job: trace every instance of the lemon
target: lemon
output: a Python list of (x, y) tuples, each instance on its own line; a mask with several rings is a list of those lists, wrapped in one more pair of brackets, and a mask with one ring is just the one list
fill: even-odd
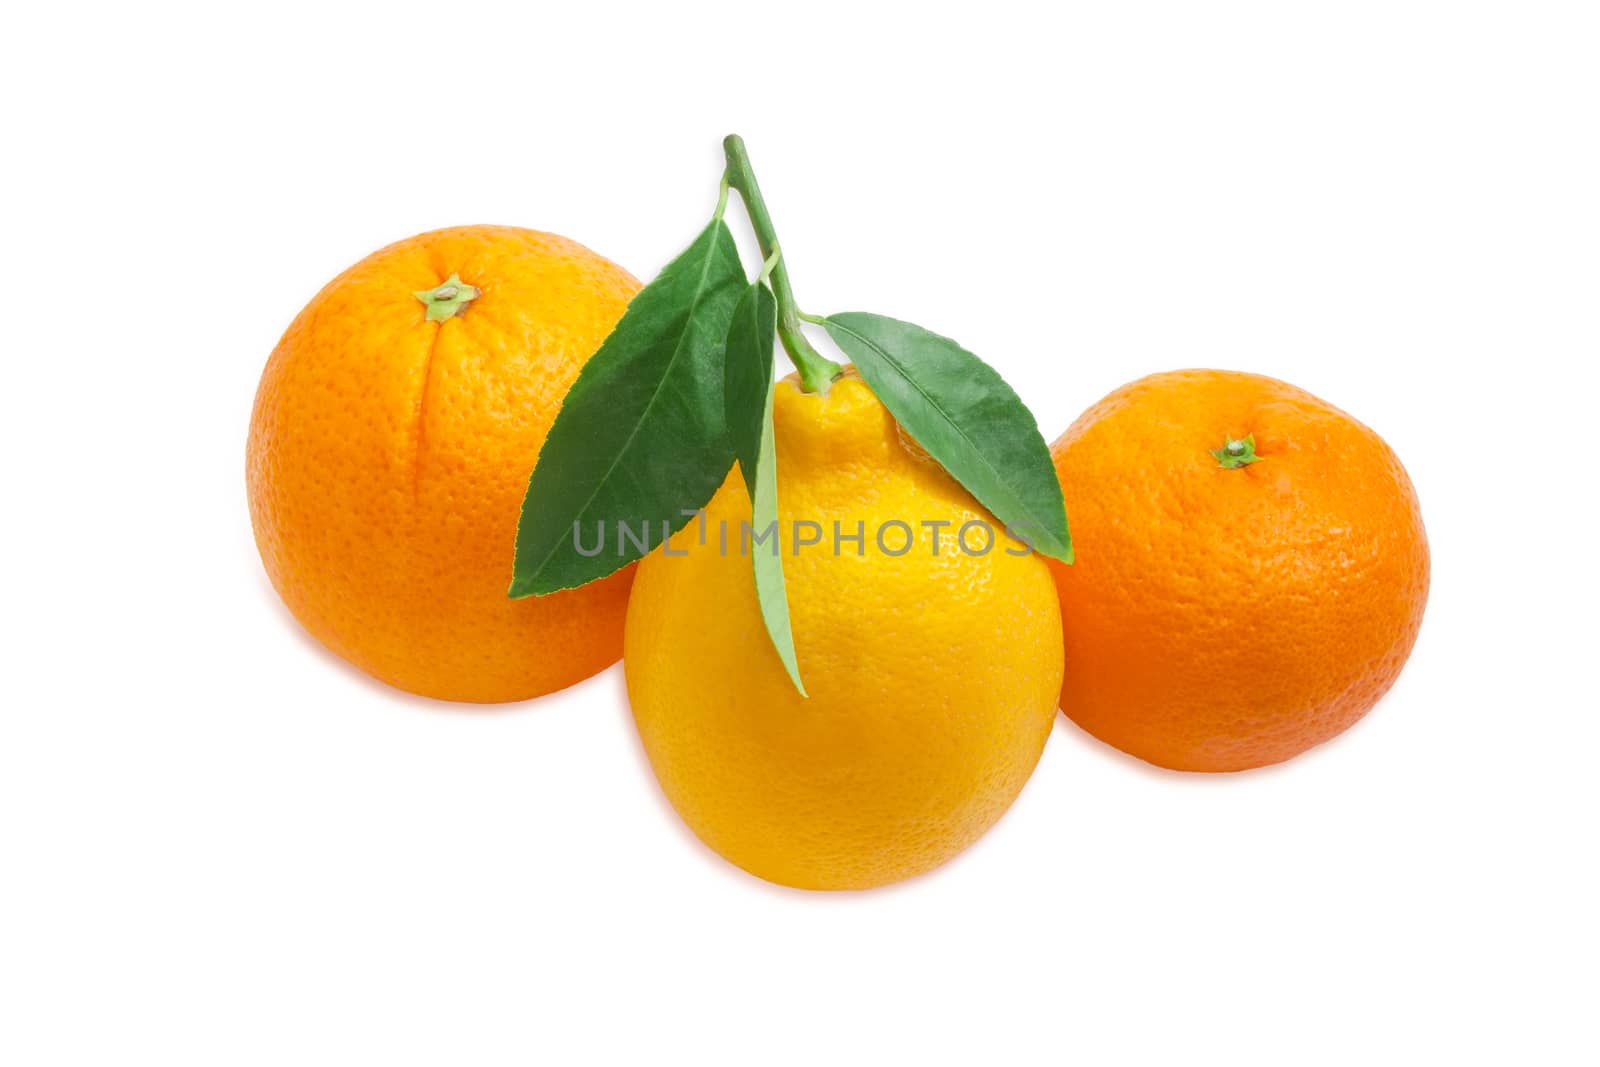
[(627, 614), (624, 661), (631, 707), (644, 748), (671, 805), (702, 840), (729, 861), (770, 882), (811, 889), (858, 889), (894, 882), (933, 869), (970, 845), (1008, 809), (1035, 767), (1055, 717), (1063, 660), (1060, 608), (1049, 570), (904, 434), (865, 383), (850, 371), (825, 393), (804, 393), (792, 378), (777, 383), (774, 402), (780, 536), (792, 628), (807, 698), (796, 691), (763, 629), (748, 551), (770, 551), (771, 540), (746, 545), (752, 506), (736, 468), (701, 515), (640, 564)]

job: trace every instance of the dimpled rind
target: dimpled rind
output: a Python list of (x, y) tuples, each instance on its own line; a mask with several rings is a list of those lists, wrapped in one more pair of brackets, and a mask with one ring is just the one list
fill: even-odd
[[(1072, 523), (1078, 561), (1072, 567), (1052, 566), (1061, 597), (1066, 637), (1062, 709), (1072, 720), (1103, 741), (1161, 767), (1194, 771), (1235, 771), (1284, 761), (1340, 733), (1362, 717), (1392, 685), (1414, 646), (1429, 586), (1429, 553), (1417, 496), (1399, 459), (1377, 434), (1347, 414), (1299, 388), (1264, 376), (1196, 369), (1155, 375), (1120, 388), (1086, 411), (1052, 447)], [(1211, 454), (1227, 441), (1253, 435), (1258, 462), (1225, 470)]]
[[(798, 662), (810, 699), (796, 693), (762, 625), (749, 558), (738, 553), (739, 523), (752, 513), (737, 467), (707, 508), (704, 528), (693, 522), (672, 540), (672, 556), (658, 551), (642, 561), (630, 604), (624, 661), (630, 700), (643, 745), (669, 801), (698, 836), (728, 860), (771, 882), (811, 889), (858, 889), (894, 882), (937, 867), (973, 842), (1007, 810), (1034, 768), (1054, 720), (1061, 668), (1061, 624), (1053, 584), (1041, 556), (1023, 554), (968, 493), (931, 460), (906, 447), (895, 423), (862, 381), (847, 374), (823, 396), (802, 393), (792, 378), (778, 383), (774, 401), (780, 530), (800, 519), (821, 524), (824, 543), (794, 553), (786, 532), (784, 566)], [(875, 532), (892, 519), (917, 527), (918, 544), (900, 557), (881, 551)], [(994, 548), (983, 555), (966, 555), (953, 543), (960, 526), (976, 520), (998, 530)], [(835, 556), (834, 523), (848, 536), (864, 523), (864, 555), (847, 541)], [(934, 557), (923, 521), (947, 520), (939, 555)], [(904, 535), (889, 527), (886, 547), (898, 551)], [(730, 551), (719, 548), (721, 523), (730, 524)], [(967, 543), (982, 547), (975, 527)]]
[[(255, 536), (269, 578), (292, 613), (322, 644), (366, 672), (404, 690), (441, 699), (490, 703), (526, 699), (570, 685), (616, 661), (632, 570), (554, 597), (509, 600), (516, 525), (527, 480), (563, 396), (640, 286), (626, 271), (572, 241), (555, 235), (510, 227), (472, 226), (430, 232), (393, 244), (356, 264), (324, 288), (296, 318), (269, 359), (256, 399), (247, 448), (247, 486)], [(434, 323), (416, 295), (455, 275), (482, 291), (453, 317)]]

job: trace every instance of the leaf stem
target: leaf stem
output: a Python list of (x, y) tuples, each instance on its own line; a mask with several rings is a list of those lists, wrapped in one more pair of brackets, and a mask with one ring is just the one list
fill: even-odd
[[(781, 260), (781, 249), (775, 246), (772, 252), (765, 260), (758, 278), (759, 282), (768, 282), (771, 274)], [(801, 317), (805, 317), (802, 312)]]
[(801, 332), (801, 318), (787, 270), (782, 258), (771, 219), (757, 182), (742, 137), (731, 133), (723, 142), (727, 164), (723, 182), (739, 192), (764, 257), (771, 261), (770, 280), (777, 306), (777, 334), (786, 353), (799, 372), (802, 389), (807, 392), (821, 392), (842, 373), (843, 367), (818, 353)]

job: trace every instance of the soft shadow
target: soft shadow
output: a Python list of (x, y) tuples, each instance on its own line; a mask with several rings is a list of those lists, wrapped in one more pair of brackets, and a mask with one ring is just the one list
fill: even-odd
[(431, 713), (479, 715), (486, 718), (525, 708), (545, 697), (571, 692), (590, 679), (585, 679), (563, 689), (522, 701), (495, 703), (480, 703), (444, 700), (416, 694), (393, 686), (351, 664), (327, 648), (308, 631), (284, 604), (266, 575), (258, 571), (257, 586), (270, 610), (275, 613), (284, 626), (312, 655), (344, 677), (371, 691), (409, 707)]
[(1260, 767), (1233, 771), (1189, 771), (1160, 767), (1107, 744), (1079, 726), (1064, 713), (1059, 712), (1056, 733), (1071, 736), (1074, 744), (1093, 750), (1096, 756), (1122, 765), (1151, 778), (1172, 782), (1190, 783), (1203, 788), (1221, 788), (1232, 782), (1261, 780), (1273, 778), (1296, 766), (1302, 766), (1325, 757), (1325, 753), (1341, 746), (1350, 735), (1357, 733), (1372, 715), (1379, 712), (1387, 696), (1365, 715), (1342, 732), (1285, 761)]

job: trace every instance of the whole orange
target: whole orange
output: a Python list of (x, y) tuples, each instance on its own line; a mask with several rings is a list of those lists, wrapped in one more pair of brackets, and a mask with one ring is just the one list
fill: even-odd
[(328, 648), (365, 671), (401, 689), (440, 699), (481, 702), (516, 701), (564, 688), (618, 659), (631, 570), (583, 587), (542, 598), (508, 599), (516, 526), (528, 478), (565, 393), (640, 286), (628, 272), (582, 246), (556, 235), (509, 227), (471, 226), (424, 233), (377, 251), (330, 282), (295, 319), (267, 362), (255, 403), (247, 449), (248, 496), (257, 543), (271, 581), (295, 617)]
[(1339, 409), (1290, 384), (1247, 373), (1194, 370), (1154, 375), (1121, 387), (1085, 412), (1052, 447), (1072, 524), (1077, 562), (1052, 568), (1062, 603), (1065, 655), (1062, 710), (1080, 726), (1111, 745), (1159, 766), (1190, 771), (1233, 771), (1282, 762), (1340, 733), (1364, 715), (1391, 686), (1415, 644), (1429, 587), (1429, 552), (1416, 494), (1398, 458), (1376, 433)]

